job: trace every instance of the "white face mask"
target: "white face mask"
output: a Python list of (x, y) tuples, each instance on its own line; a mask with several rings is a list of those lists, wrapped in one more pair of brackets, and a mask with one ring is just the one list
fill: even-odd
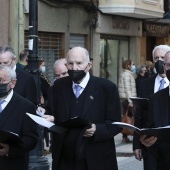
[(42, 66), (41, 71), (43, 73), (45, 73), (46, 69), (45, 66)]
[(132, 65), (131, 70), (133, 73), (136, 73), (136, 66), (134, 65)]

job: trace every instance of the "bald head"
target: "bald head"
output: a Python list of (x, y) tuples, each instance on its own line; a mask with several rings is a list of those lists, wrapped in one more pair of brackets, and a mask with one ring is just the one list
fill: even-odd
[(63, 77), (68, 76), (68, 72), (67, 74), (68, 70), (66, 66), (67, 61), (66, 60), (64, 57), (63, 59), (59, 59), (55, 61), (54, 65), (54, 69), (55, 79), (58, 79)]

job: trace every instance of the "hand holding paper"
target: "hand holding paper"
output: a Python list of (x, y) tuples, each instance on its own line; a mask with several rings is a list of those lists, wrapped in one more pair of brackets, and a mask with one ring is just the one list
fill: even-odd
[(37, 123), (42, 126), (45, 127), (49, 128), (55, 125), (55, 124), (51, 122), (46, 120), (45, 118), (33, 115), (34, 114), (26, 113), (27, 115)]

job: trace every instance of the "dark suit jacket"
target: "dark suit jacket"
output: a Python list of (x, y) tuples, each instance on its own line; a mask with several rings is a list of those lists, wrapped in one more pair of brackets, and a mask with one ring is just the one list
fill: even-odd
[[(99, 78), (92, 76), (91, 75), (88, 83), (88, 87), (86, 95), (86, 99), (84, 104), (83, 109), (82, 117), (96, 124), (96, 131), (94, 135), (91, 139), (91, 142), (85, 148), (85, 155), (87, 162), (88, 166), (88, 170), (92, 170), (96, 169), (101, 170), (105, 169), (110, 170), (117, 170), (117, 163), (116, 159), (115, 150), (114, 136), (119, 133), (122, 129), (109, 125), (113, 121), (120, 121), (121, 114), (120, 109), (120, 101), (117, 89), (115, 85), (111, 82), (105, 79)], [(54, 114), (55, 119), (55, 123), (63, 121), (69, 119), (69, 115), (70, 99), (72, 91), (72, 82), (69, 77), (64, 77), (64, 78), (57, 80), (54, 85), (53, 90)], [(54, 134), (52, 149), (53, 165), (53, 170), (57, 170), (60, 160), (62, 151), (63, 142), (65, 135)]]
[[(147, 122), (147, 127), (151, 128), (156, 127), (160, 127), (170, 125), (169, 120), (170, 122), (170, 117), (169, 119), (170, 114), (170, 110), (169, 103), (170, 99), (169, 92), (169, 87), (159, 91), (156, 93), (150, 96), (149, 101), (150, 101), (150, 105), (148, 117)], [(160, 170), (162, 169), (167, 170), (169, 169), (170, 155), (170, 142), (159, 142), (159, 138), (157, 143), (156, 143), (151, 147), (147, 150), (153, 155), (149, 156), (155, 159), (155, 161), (153, 161), (153, 163), (156, 168), (154, 168)], [(167, 141), (170, 141), (170, 137), (167, 133)]]
[[(140, 85), (139, 96), (137, 97), (145, 98), (149, 98), (150, 95), (154, 94), (154, 87), (156, 75), (151, 77), (144, 79), (146, 80), (142, 80)], [(139, 128), (147, 127), (146, 126), (146, 118), (148, 114), (148, 112), (146, 111), (138, 110), (140, 109), (136, 108), (135, 113), (135, 118), (134, 125)], [(139, 136), (135, 133), (134, 132), (133, 146), (133, 150), (140, 149), (141, 149), (141, 142), (139, 140)]]
[(9, 147), (9, 152), (8, 156), (6, 156), (0, 157), (0, 169), (5, 170), (27, 170), (28, 168), (28, 152), (36, 146), (38, 138), (37, 127), (37, 126), (26, 114), (26, 112), (34, 114), (36, 110), (34, 105), (31, 102), (19, 95), (14, 92), (13, 96), (12, 96), (11, 100), (5, 108), (0, 114), (0, 130), (5, 130), (13, 132), (17, 134), (22, 138), (23, 143), (22, 145), (18, 145), (10, 144)]
[(32, 76), (26, 72), (20, 69), (16, 68), (17, 82), (15, 88), (14, 86), (14, 91), (20, 95), (34, 103), (36, 106), (37, 104), (37, 92), (35, 82), (33, 76)]

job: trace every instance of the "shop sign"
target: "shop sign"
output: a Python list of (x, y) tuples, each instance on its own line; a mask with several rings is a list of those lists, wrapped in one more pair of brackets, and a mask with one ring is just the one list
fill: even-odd
[(143, 30), (146, 36), (150, 36), (161, 37), (167, 37), (169, 33), (169, 25), (165, 25), (150, 23), (144, 23), (144, 30)]
[(113, 20), (113, 29), (120, 30), (129, 30), (129, 22), (128, 21), (118, 20)]

